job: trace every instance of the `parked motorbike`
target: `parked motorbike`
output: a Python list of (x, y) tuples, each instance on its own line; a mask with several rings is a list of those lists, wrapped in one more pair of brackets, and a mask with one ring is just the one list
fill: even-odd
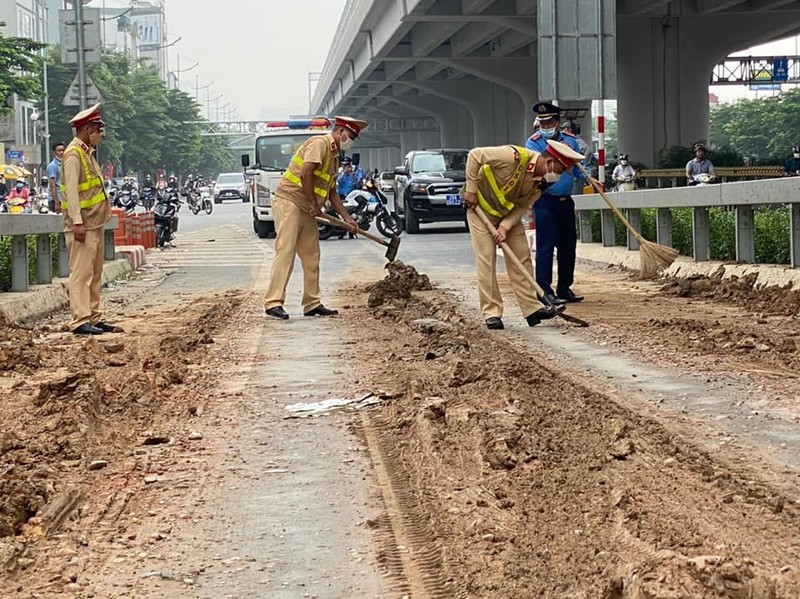
[[(388, 200), (372, 177), (365, 179), (361, 189), (357, 189), (349, 193), (342, 201), (349, 214), (356, 222), (359, 228), (363, 230), (368, 230), (374, 220), (379, 232), (385, 237), (390, 238), (399, 236), (402, 230), (396, 218), (388, 209)], [(335, 235), (342, 239), (347, 232), (343, 229), (327, 224), (319, 223), (319, 230), (320, 239), (325, 240)], [(338, 217), (337, 213), (329, 208), (328, 214)]]
[(177, 188), (167, 188), (158, 194), (155, 205), (153, 210), (156, 233), (156, 243), (159, 248), (163, 248), (166, 244), (170, 244), (175, 237), (178, 227), (178, 218), (177, 214), (182, 202), (179, 192)]

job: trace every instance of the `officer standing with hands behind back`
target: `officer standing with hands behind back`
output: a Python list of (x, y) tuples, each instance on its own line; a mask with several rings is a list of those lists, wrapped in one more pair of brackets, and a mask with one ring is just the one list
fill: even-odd
[(69, 121), (75, 131), (75, 137), (63, 153), (61, 178), (63, 198), (61, 206), (63, 214), (66, 243), (69, 255), (69, 295), (72, 318), (70, 328), (74, 334), (87, 335), (97, 335), (107, 332), (120, 332), (119, 328), (101, 321), (100, 302), (100, 293), (104, 260), (104, 227), (110, 216), (110, 207), (103, 183), (102, 170), (95, 157), (96, 148), (103, 138), (104, 128), (99, 103), (79, 113)]
[[(548, 188), (534, 205), (534, 215), (536, 228), (536, 280), (550, 303), (557, 304), (582, 301), (584, 298), (575, 294), (571, 289), (573, 283), (576, 257), (577, 235), (575, 217), (575, 205), (571, 195), (575, 177), (583, 181), (584, 177), (577, 167), (573, 166), (562, 174), (559, 180)], [(525, 147), (541, 153), (547, 151), (547, 141), (551, 140), (563, 143), (576, 152), (580, 153), (581, 149), (575, 137), (567, 131), (559, 129), (561, 111), (556, 105), (546, 102), (539, 102), (532, 107), (540, 128), (528, 140)], [(554, 250), (558, 249), (558, 280), (555, 294), (552, 287)]]

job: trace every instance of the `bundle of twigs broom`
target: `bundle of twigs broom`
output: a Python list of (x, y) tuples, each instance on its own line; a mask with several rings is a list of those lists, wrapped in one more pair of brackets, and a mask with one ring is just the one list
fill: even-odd
[(628, 221), (621, 212), (613, 203), (596, 180), (592, 178), (586, 169), (582, 164), (577, 163), (578, 168), (582, 171), (594, 189), (598, 192), (609, 207), (637, 240), (640, 246), (640, 276), (645, 279), (654, 278), (663, 270), (669, 267), (675, 260), (679, 254), (678, 250), (646, 240)]

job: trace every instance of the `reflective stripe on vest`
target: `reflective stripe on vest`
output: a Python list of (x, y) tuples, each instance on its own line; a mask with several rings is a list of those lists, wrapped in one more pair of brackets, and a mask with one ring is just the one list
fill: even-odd
[[(89, 164), (82, 149), (78, 147), (73, 148), (77, 153), (83, 166), (86, 181), (78, 184), (78, 191), (80, 192), (89, 190), (98, 187), (101, 189), (100, 193), (94, 195), (87, 199), (80, 201), (80, 208), (83, 209), (89, 208), (106, 200), (106, 196), (102, 184), (102, 179), (99, 177), (93, 177), (89, 168)], [(61, 202), (61, 206), (63, 210), (68, 209), (68, 203), (66, 199)], [(66, 194), (66, 186), (62, 181), (61, 188), (62, 193)]]
[[(325, 160), (320, 169), (315, 170), (313, 174), (327, 183), (331, 181), (331, 175), (327, 172), (330, 161), (330, 154), (327, 154)], [(284, 174), (284, 178), (290, 182), (302, 188), (302, 183), (301, 178), (287, 170)], [(316, 196), (323, 200), (326, 200), (330, 189), (324, 189), (316, 186), (313, 188)], [(296, 153), (292, 158), (292, 162), (302, 168), (305, 161)]]
[[(528, 150), (514, 147), (515, 151), (519, 154), (519, 161), (515, 170), (508, 182), (501, 188), (498, 186), (497, 181), (489, 165), (483, 165), (482, 170), (485, 178), (499, 204), (509, 212), (514, 209), (515, 205), (506, 199), (506, 195), (514, 189), (521, 179), (527, 165), (530, 160), (532, 155)], [(501, 212), (492, 207), (480, 191), (479, 189), (477, 193), (479, 204), (484, 211), (491, 215), (498, 217), (504, 216)]]

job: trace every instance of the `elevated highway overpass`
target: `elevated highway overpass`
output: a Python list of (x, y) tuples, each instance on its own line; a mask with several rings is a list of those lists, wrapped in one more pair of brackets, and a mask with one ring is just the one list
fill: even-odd
[[(438, 123), (439, 131), (401, 131), (377, 135), (392, 145), (381, 153), (367, 148), (367, 162), (386, 169), (398, 163), (400, 156), (410, 149), (437, 146), (462, 147), (523, 141), (530, 130), (530, 106), (539, 98), (539, 9), (551, 0), (348, 0), (310, 105), (317, 114), (349, 113), (371, 119), (431, 117)], [(614, 20), (616, 31), (616, 71), (620, 148), (643, 163), (654, 164), (663, 149), (676, 145), (687, 145), (708, 137), (708, 82), (714, 66), (735, 50), (800, 32), (800, 0), (616, 0)], [(599, 0), (557, 0), (575, 5), (577, 13), (596, 10)], [(586, 108), (590, 102), (561, 102), (562, 107)], [(582, 121), (583, 130), (590, 131), (590, 115)], [(576, 35), (581, 25), (577, 17), (574, 23)]]

